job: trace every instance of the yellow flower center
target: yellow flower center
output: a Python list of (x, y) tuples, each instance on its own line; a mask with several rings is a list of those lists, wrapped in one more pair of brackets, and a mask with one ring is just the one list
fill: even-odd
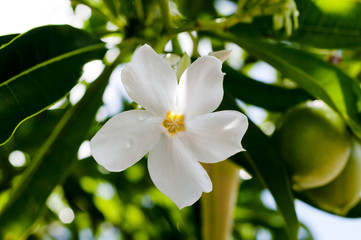
[(167, 129), (169, 134), (172, 136), (178, 132), (186, 131), (185, 130), (184, 119), (184, 115), (179, 115), (172, 112), (168, 112), (166, 117), (162, 122), (162, 126), (166, 128)]

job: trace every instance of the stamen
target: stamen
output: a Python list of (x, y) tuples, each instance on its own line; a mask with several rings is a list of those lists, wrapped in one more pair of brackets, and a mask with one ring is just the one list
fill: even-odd
[(184, 115), (179, 115), (172, 112), (168, 112), (166, 118), (163, 120), (162, 125), (164, 127), (168, 130), (168, 133), (172, 136), (178, 132), (186, 131), (185, 130), (184, 119)]

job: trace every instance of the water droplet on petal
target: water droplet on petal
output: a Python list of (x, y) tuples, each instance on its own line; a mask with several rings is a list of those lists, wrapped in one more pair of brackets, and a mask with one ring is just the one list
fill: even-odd
[(132, 147), (133, 145), (133, 140), (129, 138), (126, 142), (126, 144), (125, 145), (127, 149), (128, 147), (128, 149)]
[(146, 114), (142, 114), (138, 116), (138, 119), (141, 121), (143, 121), (147, 119), (148, 117), (148, 115)]

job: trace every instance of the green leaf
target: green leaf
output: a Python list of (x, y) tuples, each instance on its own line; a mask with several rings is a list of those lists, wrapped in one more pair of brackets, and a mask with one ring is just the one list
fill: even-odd
[(3, 45), (9, 42), (13, 39), (19, 35), (20, 34), (9, 34), (11, 35), (6, 35), (0, 36), (0, 48), (4, 46)]
[(305, 45), (325, 49), (359, 48), (361, 41), (361, 20), (359, 16), (361, 15), (361, 2), (352, 0), (296, 0), (297, 7), (300, 13), (299, 18), (299, 26), (289, 38), (282, 32), (274, 30), (271, 16), (263, 16), (255, 18), (251, 24), (240, 23), (231, 28), (231, 31), (246, 32), (248, 36), (261, 36), (274, 39), (295, 42), (301, 45)]
[[(250, 173), (255, 174), (270, 191), (276, 202), (279, 210), (284, 220), (286, 230), (290, 240), (294, 240), (297, 239), (299, 224), (295, 210), (294, 199), (285, 165), (278, 154), (270, 139), (249, 119), (249, 126), (245, 135), (242, 141), (242, 146), (247, 150), (231, 157), (234, 162), (247, 169)], [(231, 95), (227, 94), (224, 98), (221, 107), (223, 109), (230, 109), (239, 110), (232, 99), (234, 99)]]
[(244, 158), (249, 162), (257, 176), (259, 177), (265, 186), (269, 189), (277, 204), (279, 212), (280, 212), (284, 220), (287, 231), (289, 235), (289, 239), (297, 239), (299, 224), (295, 210), (294, 202), (294, 198), (291, 190), (291, 186), (284, 163), (282, 162), (270, 140), (254, 123), (250, 121), (249, 127), (242, 141), (242, 144), (247, 151), (244, 153), (236, 155), (236, 158)]
[(273, 111), (285, 111), (290, 107), (299, 103), (313, 98), (303, 90), (299, 89), (291, 89), (268, 84), (252, 79), (228, 66), (224, 65), (222, 69), (226, 74), (224, 78), (224, 88), (228, 91), (235, 97), (247, 103), (254, 105)]
[[(56, 109), (54, 110), (46, 110), (34, 117), (29, 119), (21, 124), (10, 140), (4, 145), (0, 147), (0, 149), (5, 148), (11, 152), (12, 151), (19, 150), (24, 152), (32, 158), (54, 129), (54, 128), (64, 114), (66, 109)], [(32, 138), (35, 134), (37, 138)], [(30, 142), (29, 139), (33, 139)]]
[(117, 17), (119, 14), (120, 7), (120, 3), (119, 0), (105, 0), (102, 2), (104, 2), (108, 9), (111, 14), (113, 14), (114, 17)]
[(105, 52), (104, 44), (84, 31), (65, 25), (58, 26), (47, 26), (36, 28), (18, 36), (9, 43), (0, 49), (0, 96), (2, 103), (0, 106), (0, 145), (10, 138), (13, 132), (22, 121), (42, 111), (67, 94), (72, 87), (76, 84), (82, 71), (82, 66), (89, 61), (98, 58), (102, 58)]
[(237, 44), (257, 57), (267, 62), (288, 77), (297, 83), (304, 89), (316, 98), (320, 98), (339, 113), (357, 136), (361, 139), (361, 91), (358, 82), (350, 77), (338, 68), (331, 64), (326, 62), (319, 58), (304, 51), (286, 46), (281, 44), (263, 41), (258, 38), (247, 37), (237, 32), (238, 36), (225, 34), (219, 34), (218, 36), (235, 42)]
[(301, 44), (305, 44), (320, 48), (352, 48), (359, 47), (361, 43), (361, 21), (360, 17), (361, 13), (361, 1), (345, 0), (341, 1), (337, 0), (298, 0), (296, 3), (300, 13), (299, 18), (299, 28), (290, 39), (291, 41), (295, 41)]
[(217, 16), (216, 11), (214, 5), (215, 0), (199, 0), (195, 1), (191, 0), (185, 0), (183, 1), (178, 1), (178, 7), (181, 14), (185, 16), (189, 19), (196, 19), (200, 16)]
[(1, 209), (0, 220), (0, 238), (5, 236), (9, 239), (19, 239), (26, 236), (44, 211), (46, 200), (57, 184), (61, 183), (74, 168), (77, 163), (76, 154), (80, 145), (86, 138), (97, 111), (102, 102), (102, 97), (110, 76), (113, 71), (129, 52), (135, 50), (134, 41), (124, 43), (124, 50), (115, 62), (105, 68), (103, 72), (90, 86), (81, 100), (73, 107), (66, 112), (47, 140), (39, 150), (37, 154), (34, 158), (32, 164), (13, 188), (8, 203)]
[(0, 236), (6, 236), (12, 239), (18, 239), (25, 234), (37, 219), (44, 209), (44, 205), (47, 198), (58, 183), (67, 176), (77, 162), (76, 158), (76, 154), (80, 145), (85, 138), (91, 125), (94, 121), (94, 117), (101, 103), (101, 99), (111, 73), (115, 66), (111, 67), (107, 67), (102, 74), (89, 88), (82, 100), (75, 106), (67, 111), (48, 139), (39, 150), (38, 154), (34, 157), (32, 165), (22, 177), (19, 183), (13, 187), (13, 191), (10, 196), (11, 201), (2, 209), (0, 217)]

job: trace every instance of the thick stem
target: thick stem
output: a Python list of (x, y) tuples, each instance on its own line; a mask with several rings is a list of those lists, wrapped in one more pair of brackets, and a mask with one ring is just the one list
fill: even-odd
[(231, 240), (233, 223), (233, 214), (236, 203), (240, 180), (239, 175), (239, 167), (230, 161), (224, 161), (216, 164), (202, 164), (207, 171), (213, 183), (213, 191), (207, 194), (204, 194), (201, 199), (202, 221), (202, 230), (203, 240)]

